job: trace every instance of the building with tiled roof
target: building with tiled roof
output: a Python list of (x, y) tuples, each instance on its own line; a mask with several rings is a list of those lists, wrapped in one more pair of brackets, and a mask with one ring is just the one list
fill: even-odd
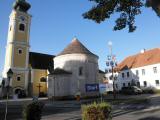
[(102, 74), (100, 77), (99, 75), (98, 60), (98, 56), (89, 51), (77, 38), (74, 38), (70, 44), (59, 54), (54, 58), (54, 71), (53, 73), (49, 75), (48, 85), (48, 96), (51, 97), (64, 97), (68, 96), (73, 97), (78, 94), (80, 94), (82, 97), (87, 96), (93, 96), (98, 95), (98, 91), (87, 92), (86, 89), (86, 85), (89, 84), (98, 84), (101, 78), (103, 79), (103, 75), (105, 74), (101, 73)]
[(135, 55), (130, 56), (126, 58), (120, 63), (118, 65), (116, 68), (118, 74), (116, 82), (119, 90), (120, 89), (123, 87), (132, 85), (136, 85), (144, 89), (145, 88), (151, 88), (160, 89), (160, 52), (160, 48), (154, 48), (156, 49), (147, 50), (143, 50), (139, 53)]
[(160, 48), (154, 48), (156, 49), (146, 50), (142, 50), (141, 53), (135, 54), (137, 55), (130, 56), (125, 59), (119, 64), (118, 64), (117, 68), (120, 70), (123, 70), (128, 69), (141, 67), (154, 64), (160, 63)]
[(74, 54), (86, 54), (96, 56), (96, 55), (89, 51), (77, 38), (74, 38), (71, 43), (72, 44), (70, 44), (59, 54), (58, 55), (58, 56), (63, 55), (76, 53)]

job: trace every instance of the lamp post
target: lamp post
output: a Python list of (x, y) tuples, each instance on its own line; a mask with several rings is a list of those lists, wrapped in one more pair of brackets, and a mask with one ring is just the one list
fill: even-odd
[(8, 105), (8, 101), (9, 93), (10, 85), (10, 81), (13, 75), (13, 72), (10, 68), (7, 73), (7, 81), (8, 79), (6, 87), (7, 93), (6, 107), (5, 116), (5, 120), (7, 119)]
[(53, 100), (55, 101), (55, 93), (56, 95), (55, 88), (55, 78), (56, 80), (55, 76), (55, 74), (53, 78), (54, 82), (53, 80), (54, 84), (54, 96)]
[(111, 71), (111, 76), (112, 77), (110, 77), (113, 82), (113, 96), (115, 100), (116, 96), (115, 86), (114, 79), (114, 68), (116, 65), (116, 59), (115, 55), (112, 54), (112, 42), (110, 41), (109, 40), (108, 44), (110, 52), (107, 58), (106, 64), (108, 68), (112, 68), (111, 69), (110, 71), (110, 69), (108, 70), (110, 74)]

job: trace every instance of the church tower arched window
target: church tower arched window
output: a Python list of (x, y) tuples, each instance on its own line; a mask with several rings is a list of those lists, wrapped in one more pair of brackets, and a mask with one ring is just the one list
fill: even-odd
[(19, 30), (21, 31), (25, 31), (25, 25), (21, 23), (20, 25), (19, 23)]

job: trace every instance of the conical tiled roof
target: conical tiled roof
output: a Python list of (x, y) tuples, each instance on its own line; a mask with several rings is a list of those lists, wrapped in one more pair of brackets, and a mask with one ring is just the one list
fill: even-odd
[(86, 54), (93, 55), (98, 57), (98, 56), (89, 51), (77, 38), (74, 38), (70, 44), (59, 54), (58, 55), (58, 56), (68, 54), (72, 54), (76, 53), (81, 54)]

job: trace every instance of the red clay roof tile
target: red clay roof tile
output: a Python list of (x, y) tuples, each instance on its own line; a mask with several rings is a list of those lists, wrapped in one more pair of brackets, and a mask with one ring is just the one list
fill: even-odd
[(153, 49), (149, 50), (143, 52), (145, 53), (141, 53), (131, 56), (130, 56), (126, 58), (119, 64), (118, 63), (117, 69), (119, 70), (123, 70), (128, 69), (141, 67), (154, 64), (160, 63), (160, 48), (154, 48), (156, 49)]

